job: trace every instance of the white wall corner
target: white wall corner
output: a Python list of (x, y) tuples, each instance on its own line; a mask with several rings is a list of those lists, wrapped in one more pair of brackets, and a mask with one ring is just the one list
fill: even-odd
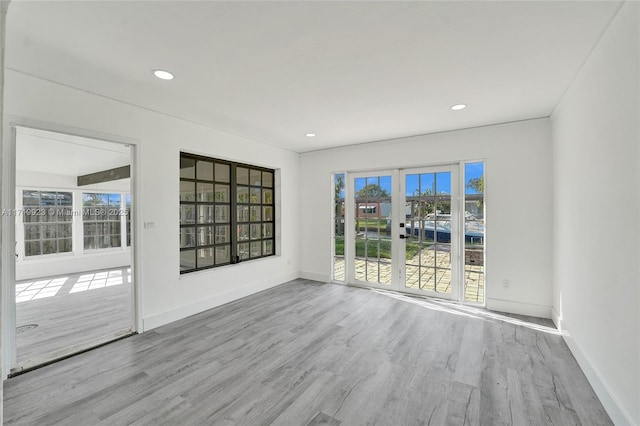
[(578, 342), (572, 337), (570, 331), (564, 329), (563, 338), (596, 394), (602, 404), (615, 425), (621, 425), (638, 426), (632, 419), (631, 415), (627, 412), (619, 402), (599, 372), (593, 365)]
[(488, 310), (524, 315), (542, 318), (552, 319), (552, 308), (551, 306), (528, 303), (521, 302), (487, 298), (486, 306)]
[(561, 331), (564, 329), (563, 324), (562, 317), (557, 311), (555, 307), (551, 307), (551, 319), (554, 323), (556, 325), (557, 329)]

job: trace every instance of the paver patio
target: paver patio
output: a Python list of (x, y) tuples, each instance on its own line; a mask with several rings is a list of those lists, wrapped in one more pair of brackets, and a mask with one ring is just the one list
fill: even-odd
[[(451, 288), (450, 252), (443, 250), (432, 250), (424, 249), (407, 262), (406, 271), (406, 288), (419, 288), (444, 293), (450, 292)], [(364, 259), (355, 259), (355, 278), (360, 281), (377, 282), (390, 285), (391, 279), (391, 263), (368, 261)], [(465, 280), (465, 301), (473, 303), (484, 303), (484, 267), (480, 265), (466, 265), (464, 274)], [(339, 281), (345, 281), (345, 262), (343, 257), (336, 257), (334, 261), (334, 280)]]

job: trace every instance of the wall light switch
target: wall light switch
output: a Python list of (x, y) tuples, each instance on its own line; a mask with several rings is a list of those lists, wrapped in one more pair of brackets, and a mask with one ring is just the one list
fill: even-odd
[(146, 229), (150, 229), (155, 228), (155, 222), (151, 221), (149, 222), (144, 222), (144, 228)]

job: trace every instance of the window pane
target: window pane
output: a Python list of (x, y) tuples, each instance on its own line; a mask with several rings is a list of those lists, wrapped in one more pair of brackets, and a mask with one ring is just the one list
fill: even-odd
[(249, 229), (249, 225), (238, 225), (237, 228), (237, 237), (239, 241), (247, 240), (249, 239), (249, 235), (248, 233)]
[(259, 242), (252, 242), (251, 245), (251, 252), (250, 256), (253, 257), (259, 257), (262, 255), (261, 248), (261, 242), (257, 241)]
[(273, 208), (271, 207), (263, 207), (263, 220), (268, 221), (272, 221), (273, 219)]
[(180, 178), (187, 178), (191, 179), (195, 178), (195, 159), (182, 157), (180, 159)]
[(271, 238), (273, 235), (273, 225), (270, 223), (266, 223), (262, 225), (263, 227), (263, 238)]
[(241, 259), (239, 260), (244, 260), (249, 259), (249, 244), (247, 243), (242, 243), (237, 245), (237, 256)]
[(41, 206), (54, 206), (56, 203), (56, 193), (54, 192), (48, 192), (42, 191), (40, 192), (41, 200)]
[(250, 227), (250, 237), (252, 240), (261, 238), (261, 225), (259, 224), (251, 224)]
[(65, 239), (59, 239), (58, 242), (58, 251), (59, 253), (70, 252), (72, 251), (72, 240), (71, 238), (67, 238)]
[(251, 191), (250, 198), (250, 202), (253, 204), (258, 204), (260, 203), (261, 195), (261, 190), (258, 188), (250, 188), (250, 193)]
[(71, 207), (57, 207), (57, 213), (56, 217), (58, 222), (71, 222), (73, 217), (73, 211)]
[(265, 189), (264, 191), (263, 189), (263, 204), (272, 204), (273, 202), (273, 192), (274, 191)]
[(180, 251), (180, 271), (195, 269), (196, 265), (195, 258), (196, 260), (195, 250)]
[(39, 191), (23, 191), (23, 205), (26, 206), (40, 206), (40, 195)]
[(236, 167), (236, 183), (242, 185), (248, 185), (249, 183), (249, 170), (245, 168), (240, 167)]
[(199, 268), (208, 267), (214, 265), (214, 247), (200, 249), (198, 250), (197, 267)]
[(264, 171), (262, 173), (262, 183), (263, 187), (273, 188), (273, 173)]
[(215, 180), (218, 182), (230, 182), (230, 166), (226, 164), (215, 163)]
[(249, 188), (247, 187), (237, 187), (236, 192), (237, 190), (237, 202), (242, 203), (249, 203)]
[(42, 254), (52, 254), (57, 252), (57, 240), (53, 239), (54, 240), (43, 240), (42, 243)]
[(216, 205), (215, 208), (215, 219), (216, 223), (224, 223), (229, 222), (229, 206), (225, 205)]
[(181, 205), (180, 208), (180, 223), (183, 224), (194, 224), (195, 222), (195, 205)]
[(108, 194), (109, 200), (109, 206), (118, 209), (121, 207), (121, 195), (119, 194)]
[(214, 202), (214, 197), (213, 184), (209, 183), (203, 183), (197, 182), (197, 201), (202, 202)]
[(215, 237), (215, 242), (216, 244), (225, 243), (230, 241), (230, 226), (228, 225), (224, 225), (222, 226), (216, 226)]
[(216, 193), (215, 194), (215, 201), (217, 202), (221, 202), (226, 203), (230, 201), (229, 192), (229, 185), (220, 184), (216, 184), (215, 189)]
[(195, 184), (196, 183), (192, 182), (181, 181), (180, 184), (180, 201), (195, 201)]
[(213, 243), (214, 236), (213, 235), (213, 227), (211, 226), (207, 226), (205, 227), (198, 227), (198, 245), (202, 246), (205, 245), (212, 245)]
[(198, 208), (198, 223), (213, 223), (214, 221), (214, 206), (212, 205), (199, 205)]
[(261, 171), (252, 169), (251, 171), (250, 169), (250, 185), (257, 186), (261, 186), (262, 184), (262, 175)]
[(247, 206), (238, 206), (237, 209), (237, 221), (240, 222), (248, 222), (249, 220), (249, 207)]
[(213, 181), (213, 163), (208, 161), (198, 160), (196, 170), (198, 175), (196, 176), (198, 180), (202, 180)]
[(24, 236), (25, 240), (39, 240), (40, 238), (40, 226), (41, 225), (38, 224), (34, 225), (25, 225), (24, 228)]
[(41, 217), (41, 221), (44, 222), (55, 222), (56, 220), (56, 212), (54, 207), (44, 207), (40, 209)]
[(250, 209), (250, 220), (254, 222), (256, 221), (260, 221), (261, 219), (261, 207), (259, 206), (251, 206)]
[(40, 255), (41, 253), (41, 248), (40, 241), (32, 241), (30, 242), (26, 242), (25, 245), (25, 256), (29, 256)]
[(41, 221), (41, 209), (38, 207), (34, 208), (25, 208), (23, 212), (23, 222), (26, 223), (36, 223)]
[(85, 233), (84, 242), (84, 248), (85, 250), (90, 249), (96, 249), (98, 248), (96, 242), (96, 237), (92, 236), (86, 236), (86, 234)]
[(226, 246), (219, 246), (215, 248), (215, 262), (217, 265), (221, 264), (225, 264), (230, 262), (230, 248), (227, 244)]
[(59, 192), (58, 195), (58, 205), (61, 206), (72, 206), (72, 193), (68, 192)]
[(272, 240), (267, 240), (263, 241), (263, 253), (264, 255), (268, 255), (273, 254), (273, 244)]
[(190, 227), (186, 228), (180, 228), (180, 248), (195, 247), (195, 227)]
[(56, 238), (57, 236), (57, 225), (53, 224), (54, 225), (42, 225), (43, 231), (43, 238), (45, 239), (49, 239)]
[(60, 238), (69, 238), (73, 235), (71, 235), (72, 231), (72, 225), (70, 224), (58, 224), (57, 227), (57, 237)]

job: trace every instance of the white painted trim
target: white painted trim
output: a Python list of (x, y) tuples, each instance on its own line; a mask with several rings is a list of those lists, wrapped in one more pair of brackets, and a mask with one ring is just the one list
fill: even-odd
[(203, 300), (159, 313), (150, 315), (142, 319), (143, 325), (143, 329), (147, 331), (214, 308), (271, 288), (298, 278), (295, 273), (290, 273), (272, 279), (237, 288), (231, 291), (221, 294), (209, 299)]
[(631, 416), (624, 408), (617, 399), (599, 372), (593, 365), (589, 358), (578, 342), (573, 338), (568, 330), (562, 336), (596, 394), (615, 425), (623, 425), (638, 426), (633, 421)]
[[(299, 271), (299, 277), (305, 279), (322, 282), (328, 282), (332, 281), (332, 280), (331, 276), (326, 275), (326, 274), (308, 271)], [(344, 282), (340, 282), (338, 283), (344, 284)]]
[(529, 303), (496, 299), (487, 298), (486, 309), (494, 311), (502, 312), (525, 315), (548, 319), (552, 318), (551, 306)]

